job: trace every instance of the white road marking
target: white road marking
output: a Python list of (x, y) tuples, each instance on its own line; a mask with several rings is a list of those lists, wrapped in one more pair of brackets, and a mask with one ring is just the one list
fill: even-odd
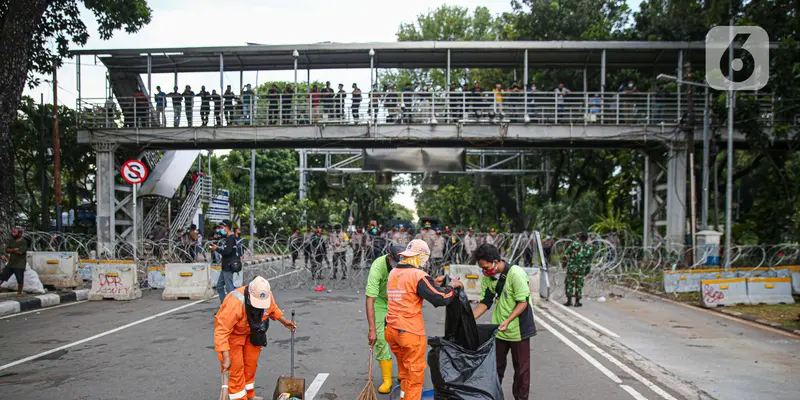
[(647, 398), (642, 395), (637, 391), (633, 388), (627, 385), (620, 385), (620, 389), (621, 388), (630, 394), (637, 400), (648, 400)]
[(553, 304), (559, 307), (563, 310), (577, 317), (590, 325), (605, 334), (614, 338), (618, 338), (621, 337), (617, 334), (602, 326), (586, 317), (571, 309), (557, 302), (549, 302), (548, 304)]
[(618, 384), (622, 383), (621, 379), (574, 343), (540, 318), (535, 317), (537, 323), (544, 327), (547, 331), (551, 333), (563, 342), (596, 368), (614, 382)]
[(626, 373), (641, 383), (666, 400), (678, 400), (662, 389), (645, 378), (635, 371), (606, 352), (590, 341), (579, 334), (547, 312), (540, 309), (539, 314), (545, 316), (555, 324), (596, 352), (614, 364)]
[(9, 315), (1, 317), (0, 316), (0, 320), (5, 319), (12, 318), (17, 316), (24, 315), (32, 313), (38, 313), (43, 311), (55, 309), (59, 308), (73, 305), (87, 302), (89, 300), (81, 300), (83, 301), (70, 302), (62, 304), (55, 306), (38, 309)]
[(113, 329), (60, 347), (53, 349), (31, 356), (22, 359), (0, 366), (0, 371), (6, 369), (43, 357), (56, 352), (89, 342), (94, 340), (123, 330), (152, 320), (175, 312), (213, 299), (219, 296), (216, 295), (211, 298), (206, 300), (200, 300), (177, 307), (163, 312)]
[(304, 397), (305, 400), (313, 400), (320, 389), (329, 375), (328, 373), (319, 373), (315, 378), (311, 384), (306, 391)]

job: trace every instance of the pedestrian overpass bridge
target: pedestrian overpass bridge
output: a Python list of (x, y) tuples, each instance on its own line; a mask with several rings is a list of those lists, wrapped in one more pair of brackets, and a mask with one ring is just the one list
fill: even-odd
[[(686, 227), (687, 181), (687, 147), (708, 145), (710, 138), (726, 140), (725, 119), (710, 114), (712, 96), (700, 96), (679, 85), (671, 92), (663, 90), (613, 92), (607, 89), (607, 69), (632, 69), (677, 75), (679, 82), (687, 65), (699, 71), (705, 66), (703, 42), (578, 42), (464, 42), (332, 43), (307, 45), (103, 50), (80, 50), (72, 53), (78, 58), (78, 142), (92, 144), (97, 152), (98, 246), (107, 249), (118, 238), (115, 217), (134, 200), (123, 190), (121, 201), (115, 193), (116, 149), (142, 150), (143, 158), (152, 158), (156, 169), (169, 170), (169, 166), (158, 167), (157, 150), (180, 151), (185, 150), (243, 148), (342, 149), (433, 147), (525, 149), (578, 148), (625, 148), (642, 150), (648, 154), (643, 180), (645, 184), (646, 233), (665, 225), (668, 240), (682, 242)], [(385, 88), (340, 93), (296, 93), (279, 88), (283, 93), (244, 93), (242, 71), (295, 70), (295, 89), (299, 69), (370, 68), (371, 82), (378, 82), (380, 68), (440, 68), (446, 73), (446, 88), (411, 87), (411, 91)], [(219, 86), (205, 84), (224, 93), (226, 72), (240, 71), (238, 94), (230, 99), (209, 95), (187, 94), (166, 98), (164, 105), (155, 103), (152, 90), (152, 74), (172, 73), (177, 88), (180, 73), (219, 71)], [(475, 87), (472, 83), (463, 90), (450, 88), (452, 68), (498, 68), (522, 72), (518, 89), (505, 84), (501, 93), (492, 92), (492, 86)], [(768, 134), (776, 124), (795, 123), (794, 106), (767, 93), (739, 93), (758, 108), (760, 119)], [(559, 92), (551, 88), (530, 89), (528, 71), (543, 68), (575, 69), (583, 72), (583, 87)], [(80, 56), (95, 56), (108, 68), (108, 92), (104, 98), (83, 98), (80, 83)], [(748, 145), (744, 134), (734, 127), (734, 142), (738, 148)], [(187, 153), (182, 157), (163, 157), (178, 163), (185, 169), (171, 175), (185, 175)], [(168, 192), (178, 190), (174, 179), (164, 179)], [(690, 131), (703, 132), (703, 142), (687, 135)], [(164, 188), (154, 187), (151, 192), (164, 193)]]

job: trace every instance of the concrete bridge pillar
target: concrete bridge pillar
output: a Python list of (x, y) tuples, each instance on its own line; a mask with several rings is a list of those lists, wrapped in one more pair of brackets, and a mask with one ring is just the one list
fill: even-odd
[(681, 143), (671, 143), (668, 151), (667, 170), (667, 210), (666, 237), (667, 243), (671, 249), (678, 250), (682, 249), (685, 243), (686, 223), (686, 212), (688, 204), (687, 195), (687, 157), (685, 144)]
[(117, 144), (111, 143), (96, 142), (92, 144), (96, 152), (96, 174), (95, 178), (96, 204), (97, 248), (96, 250), (98, 258), (112, 258), (114, 255), (115, 239), (115, 176), (116, 172), (115, 157), (115, 152)]

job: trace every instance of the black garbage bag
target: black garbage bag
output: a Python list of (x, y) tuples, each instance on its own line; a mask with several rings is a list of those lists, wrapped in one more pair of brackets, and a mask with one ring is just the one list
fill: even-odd
[(468, 350), (476, 350), (482, 342), (479, 340), (477, 327), (467, 295), (460, 289), (456, 289), (457, 301), (453, 301), (446, 307), (445, 330), (444, 338)]
[(479, 345), (476, 350), (469, 350), (449, 340), (439, 337), (427, 338), (431, 349), (428, 354), (428, 362), (436, 400), (503, 400), (503, 394), (496, 367), (496, 344), (494, 337), (498, 325), (481, 324), (477, 326)]

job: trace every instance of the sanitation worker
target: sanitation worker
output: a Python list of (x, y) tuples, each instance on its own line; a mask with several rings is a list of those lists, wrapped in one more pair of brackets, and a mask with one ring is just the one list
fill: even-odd
[(445, 277), (433, 279), (421, 269), (427, 262), (430, 256), (430, 249), (423, 240), (415, 239), (410, 242), (405, 251), (401, 252), (398, 266), (389, 273), (387, 290), (388, 308), (386, 319), (385, 338), (398, 362), (398, 377), (401, 382), (401, 400), (417, 400), (421, 399), (426, 360), (427, 341), (422, 313), (422, 299), (427, 300), (436, 307), (447, 306), (455, 297), (453, 289), (464, 286), (458, 280), (451, 281), (449, 289), (440, 287)]
[(399, 255), (406, 247), (396, 246), (390, 246), (388, 254), (376, 259), (371, 265), (366, 288), (366, 308), (369, 327), (368, 340), (369, 344), (374, 347), (375, 358), (379, 363), (382, 372), (383, 384), (379, 387), (378, 392), (384, 394), (390, 393), (392, 386), (392, 357), (388, 345), (384, 336), (386, 315), (388, 307), (387, 288), (388, 276), (392, 269), (396, 267), (400, 257)]
[(507, 355), (510, 351), (514, 370), (512, 392), (515, 400), (528, 400), (530, 390), (530, 338), (536, 334), (528, 276), (525, 270), (502, 259), (499, 249), (491, 244), (483, 244), (475, 251), (474, 256), (484, 276), (481, 282), (481, 293), (480, 302), (473, 312), (474, 318), (478, 319), (494, 305), (491, 323), (499, 325), (496, 337), (496, 361), (498, 377), (502, 383), (507, 363)]
[(220, 359), (222, 372), (229, 371), (228, 393), (231, 400), (241, 399), (256, 400), (263, 400), (263, 397), (255, 397), (254, 381), (258, 364), (258, 358), (263, 346), (266, 346), (266, 333), (270, 319), (280, 321), (287, 329), (296, 330), (296, 324), (284, 318), (282, 312), (274, 301), (269, 282), (259, 275), (248, 285), (236, 289), (227, 295), (215, 317), (214, 330), (214, 343)]

